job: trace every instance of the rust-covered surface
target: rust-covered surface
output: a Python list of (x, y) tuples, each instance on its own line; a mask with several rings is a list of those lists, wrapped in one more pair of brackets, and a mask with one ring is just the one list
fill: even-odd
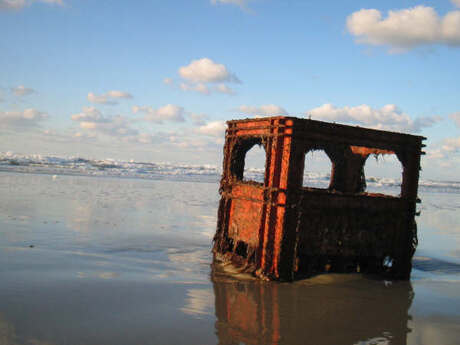
[[(262, 278), (277, 280), (289, 280), (324, 272), (350, 272), (383, 273), (395, 279), (408, 279), (411, 271), (411, 260), (416, 248), (417, 239), (415, 218), (420, 161), (423, 137), (335, 124), (318, 121), (288, 117), (265, 118), (229, 121), (225, 139), (223, 170), (220, 188), (221, 198), (218, 214), (218, 221), (213, 250), (215, 259), (232, 263)], [(401, 193), (399, 197), (366, 193), (364, 165), (369, 155), (395, 154), (403, 167)], [(313, 150), (324, 150), (332, 163), (331, 179), (328, 189), (302, 187), (305, 154)], [(245, 155), (255, 145), (262, 145), (266, 154), (264, 183), (243, 180)]]

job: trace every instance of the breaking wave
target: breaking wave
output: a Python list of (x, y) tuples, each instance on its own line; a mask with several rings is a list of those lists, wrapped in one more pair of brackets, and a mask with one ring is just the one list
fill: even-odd
[[(0, 171), (26, 173), (33, 173), (57, 175), (103, 176), (151, 179), (160, 179), (205, 182), (219, 182), (222, 171), (221, 166), (211, 165), (200, 165), (160, 162), (147, 162), (123, 161), (110, 159), (96, 160), (77, 157), (69, 157), (47, 156), (35, 154), (29, 155), (21, 155), (8, 152), (0, 154)], [(419, 185), (421, 190), (452, 193), (460, 193), (460, 181), (441, 181), (421, 179)], [(372, 177), (367, 177), (366, 181), (368, 188), (373, 191), (396, 189), (400, 187), (402, 181), (395, 179)], [(309, 173), (304, 174), (304, 179), (310, 186), (324, 188), (328, 186), (331, 174)], [(263, 182), (263, 169), (250, 168), (245, 170), (245, 178), (259, 182)]]

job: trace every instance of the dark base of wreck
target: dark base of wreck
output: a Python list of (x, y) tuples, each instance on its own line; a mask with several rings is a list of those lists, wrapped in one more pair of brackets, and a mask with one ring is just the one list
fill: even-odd
[[(412, 264), (406, 265), (402, 272), (396, 273), (389, 264), (392, 264), (388, 257), (383, 258), (379, 257), (341, 257), (319, 256), (312, 256), (304, 258), (298, 269), (294, 274), (292, 280), (300, 280), (310, 278), (320, 274), (335, 273), (358, 273), (388, 280), (409, 280)], [(244, 258), (230, 253), (224, 254), (216, 253), (213, 259), (215, 264), (231, 264), (235, 272), (242, 273), (246, 273), (264, 280), (283, 280), (265, 275), (257, 266), (254, 262), (248, 261)]]
[[(368, 247), (366, 252), (382, 253), (379, 255), (344, 255), (339, 253), (331, 254), (318, 253), (314, 254), (308, 254), (302, 247), (297, 251), (291, 279), (280, 279), (276, 277), (265, 274), (258, 264), (257, 250), (248, 246), (243, 242), (234, 243), (233, 239), (222, 239), (215, 241), (213, 252), (213, 256), (214, 262), (226, 264), (230, 264), (239, 272), (251, 274), (264, 280), (296, 280), (308, 278), (316, 275), (328, 273), (360, 273), (374, 276), (378, 276), (384, 279), (397, 280), (409, 280), (412, 267), (412, 257), (415, 252), (415, 243), (417, 236), (414, 222), (414, 227), (411, 240), (406, 249), (400, 248), (401, 255), (397, 258), (396, 253), (392, 253), (384, 248), (379, 249)], [(322, 248), (322, 243), (311, 243), (311, 247)], [(361, 243), (357, 242), (354, 247), (359, 247)], [(337, 247), (343, 247), (342, 244)]]

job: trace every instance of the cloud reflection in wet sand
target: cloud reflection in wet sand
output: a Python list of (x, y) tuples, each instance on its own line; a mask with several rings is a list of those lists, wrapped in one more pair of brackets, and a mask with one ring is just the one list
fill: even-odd
[(0, 312), (0, 345), (18, 345), (22, 344), (33, 345), (52, 345), (52, 343), (47, 341), (36, 339), (38, 338), (32, 338), (28, 337), (27, 339), (23, 339), (17, 334), (15, 329), (13, 325), (6, 320)]
[(188, 289), (184, 307), (180, 310), (186, 314), (196, 316), (198, 317), (202, 315), (212, 315), (214, 308), (214, 295), (212, 289)]

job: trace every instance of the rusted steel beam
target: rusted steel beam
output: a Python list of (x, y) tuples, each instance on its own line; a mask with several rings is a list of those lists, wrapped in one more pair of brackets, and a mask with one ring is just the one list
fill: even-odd
[[(276, 117), (229, 121), (225, 139), (223, 169), (220, 188), (221, 198), (213, 250), (215, 259), (232, 263), (264, 279), (289, 280), (326, 271), (346, 272), (355, 271), (386, 274), (397, 279), (408, 279), (411, 271), (411, 261), (417, 242), (415, 215), (422, 143), (424, 137), (280, 116)], [(396, 197), (367, 193), (363, 167), (369, 155), (395, 154), (403, 166), (403, 177), (400, 197)], [(332, 161), (331, 182), (326, 190), (302, 187), (305, 154), (312, 150), (323, 150)], [(260, 145), (265, 149), (266, 157), (264, 183), (243, 181), (245, 155), (255, 145)]]

